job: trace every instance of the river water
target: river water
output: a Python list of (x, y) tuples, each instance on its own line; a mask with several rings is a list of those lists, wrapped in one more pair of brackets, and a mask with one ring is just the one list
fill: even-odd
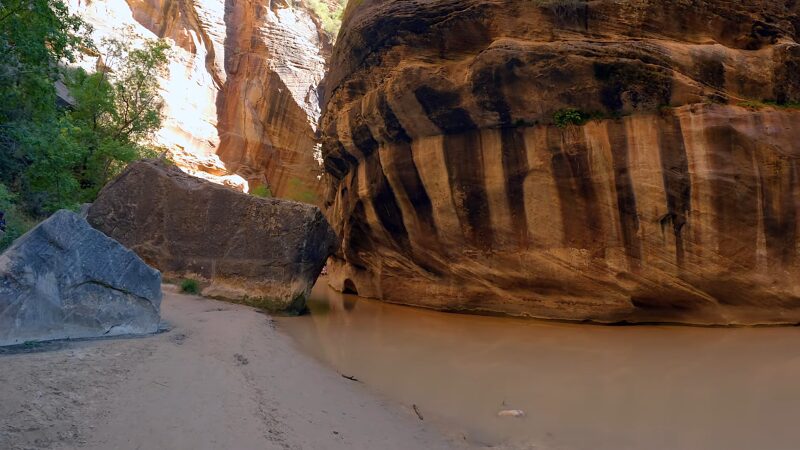
[[(278, 318), (279, 328), (293, 337), (299, 348), (345, 375), (357, 378), (373, 391), (410, 408), (414, 404), (424, 419), (461, 432), (470, 443), (544, 449), (728, 449), (800, 449), (800, 328), (706, 328), (667, 326), (600, 326), (451, 314), (398, 306), (334, 292), (322, 277), (315, 287), (309, 303), (311, 315)], [(524, 417), (497, 416), (503, 410), (524, 410)]]

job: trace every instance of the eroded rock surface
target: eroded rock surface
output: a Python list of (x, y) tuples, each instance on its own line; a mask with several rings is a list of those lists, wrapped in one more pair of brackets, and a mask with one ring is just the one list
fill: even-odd
[(47, 340), (153, 333), (158, 330), (161, 295), (161, 276), (158, 271), (148, 266), (135, 254), (107, 236), (93, 228), (77, 214), (67, 211), (59, 211), (18, 240), (0, 256), (0, 346)]
[[(329, 38), (322, 32), (318, 20), (302, 2), (254, 0), (233, 1), (217, 0), (70, 0), (71, 9), (81, 14), (94, 28), (93, 36), (100, 44), (105, 37), (119, 37), (128, 27), (136, 38), (165, 38), (171, 46), (169, 74), (160, 81), (165, 102), (165, 119), (163, 128), (157, 133), (156, 144), (167, 149), (172, 159), (188, 173), (242, 190), (268, 185), (273, 195), (314, 201), (319, 184), (320, 165), (315, 156), (317, 140), (315, 136), (320, 107), (317, 91), (324, 74), (326, 58), (330, 50)], [(92, 70), (98, 58), (89, 56), (83, 64)]]
[(88, 219), (92, 225), (132, 249), (149, 264), (160, 269), (168, 277), (198, 279), (204, 283), (203, 295), (240, 301), (274, 310), (300, 311), (304, 308), (306, 298), (330, 254), (336, 249), (337, 238), (318, 207), (297, 202), (252, 196), (187, 175), (174, 166), (168, 166), (158, 161), (142, 161), (131, 165), (115, 180), (105, 187), (90, 209)]
[[(800, 112), (788, 106), (800, 100), (800, 6), (797, 2), (698, 0), (694, 1), (596, 0), (585, 2), (540, 2), (528, 0), (367, 0), (351, 4), (332, 61), (327, 102), (321, 123), (327, 182), (326, 212), (344, 242), (331, 269), (334, 286), (394, 302), (451, 310), (467, 310), (573, 320), (731, 324), (800, 322), (800, 286), (798, 282), (798, 241)], [(567, 111), (597, 118), (579, 126), (563, 119)], [(767, 106), (763, 99), (785, 106)]]

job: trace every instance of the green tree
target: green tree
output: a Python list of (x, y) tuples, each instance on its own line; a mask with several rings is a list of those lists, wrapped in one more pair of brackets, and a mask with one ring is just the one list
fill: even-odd
[(86, 37), (88, 29), (81, 19), (69, 13), (65, 3), (60, 0), (3, 0), (0, 4), (0, 180), (13, 188), (18, 188), (18, 177), (32, 161), (21, 145), (34, 139), (29, 135), (47, 128), (46, 123), (51, 124), (57, 120), (56, 97), (54, 83), (59, 78), (61, 62), (74, 61), (78, 48), (91, 46)]
[(46, 120), (52, 119), (55, 112), (55, 90), (53, 84), (59, 77), (59, 62), (74, 62), (78, 48), (92, 45), (87, 38), (89, 29), (83, 20), (69, 12), (65, 3), (60, 0), (3, 0), (0, 4), (0, 118), (3, 122), (22, 119)]
[(122, 38), (102, 42), (108, 51), (103, 59), (104, 70), (91, 74), (81, 69), (67, 71), (64, 78), (75, 104), (62, 114), (51, 129), (42, 129), (29, 133), (22, 143), (31, 161), (22, 177), (40, 211), (48, 213), (58, 209), (92, 201), (103, 186), (133, 160), (155, 156), (157, 152), (148, 146), (153, 135), (161, 127), (163, 103), (159, 93), (158, 76), (163, 75), (168, 61), (167, 44), (162, 41), (147, 41), (141, 48), (132, 48), (128, 42), (132, 39)]
[(145, 157), (155, 156), (156, 152), (150, 146), (153, 135), (160, 128), (163, 118), (163, 101), (159, 92), (158, 77), (166, 75), (169, 45), (160, 40), (147, 40), (140, 48), (134, 48), (128, 43), (134, 40), (129, 35), (122, 38), (104, 40), (102, 47), (108, 49), (103, 58), (104, 70), (90, 75), (80, 68), (69, 75), (67, 82), (76, 105), (67, 115), (69, 137), (73, 142), (82, 146), (83, 150), (78, 166), (74, 170), (80, 188), (84, 190), (81, 201), (90, 201), (102, 186), (121, 171), (128, 162)]
[(0, 232), (0, 251), (5, 249), (17, 238), (23, 234), (32, 227), (34, 222), (26, 215), (20, 211), (16, 204), (16, 196), (8, 190), (4, 184), (0, 183), (0, 211), (5, 213), (6, 227), (5, 232)]
[[(161, 125), (163, 104), (157, 80), (167, 71), (168, 46), (164, 41), (152, 40), (135, 47), (129, 32), (116, 39), (104, 40), (99, 50), (88, 37), (89, 29), (79, 17), (70, 14), (63, 0), (0, 0), (0, 181), (4, 194), (0, 210), (37, 217), (42, 217), (58, 209), (93, 200), (100, 188), (131, 160), (156, 155), (150, 140)], [(100, 55), (101, 70), (95, 73), (67, 67), (80, 53)], [(56, 84), (66, 84), (72, 97), (67, 108), (57, 108)], [(18, 219), (21, 228), (30, 221)]]
[(320, 0), (305, 0), (306, 3), (320, 20), (323, 30), (332, 40), (335, 40), (341, 27), (342, 17), (348, 0), (336, 0), (332, 1)]
[(91, 43), (87, 38), (89, 29), (79, 17), (70, 14), (64, 2), (60, 0), (3, 0), (0, 4), (0, 181), (13, 191), (15, 200), (38, 203), (22, 176), (35, 160), (33, 149), (51, 144), (57, 135), (60, 113), (56, 106), (55, 82), (60, 79), (62, 63), (73, 62), (80, 48), (91, 48)]

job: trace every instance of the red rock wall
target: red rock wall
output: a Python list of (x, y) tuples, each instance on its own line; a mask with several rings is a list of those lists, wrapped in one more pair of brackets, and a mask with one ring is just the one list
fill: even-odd
[[(528, 0), (464, 1), (367, 0), (350, 6), (329, 73), (330, 94), (322, 120), (329, 219), (343, 238), (343, 246), (332, 267), (335, 287), (353, 286), (359, 293), (395, 302), (442, 309), (500, 313), (571, 320), (620, 321), (661, 321), (708, 324), (797, 322), (800, 317), (798, 246), (800, 111), (786, 107), (741, 107), (742, 102), (768, 100), (784, 104), (800, 101), (800, 5), (775, 2), (596, 0), (570, 7)], [(556, 127), (555, 114), (570, 107), (598, 117), (582, 126)]]
[(240, 176), (253, 188), (266, 184), (275, 196), (311, 199), (320, 190), (316, 126), (320, 112), (317, 90), (323, 77), (331, 43), (313, 13), (300, 2), (253, 0), (236, 1), (226, 0), (71, 0), (74, 9), (84, 14), (88, 21), (109, 35), (119, 34), (126, 26), (132, 25), (141, 37), (163, 37), (174, 46), (169, 78), (162, 81), (166, 105), (166, 121), (156, 143), (169, 149), (178, 165), (193, 174), (228, 184), (244, 184), (233, 180), (226, 180), (223, 174)]

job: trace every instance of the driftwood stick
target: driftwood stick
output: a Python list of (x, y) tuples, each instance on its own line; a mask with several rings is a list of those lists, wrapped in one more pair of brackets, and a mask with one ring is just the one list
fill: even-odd
[(424, 420), (424, 419), (416, 404), (413, 404), (412, 407), (418, 418), (422, 421)]

